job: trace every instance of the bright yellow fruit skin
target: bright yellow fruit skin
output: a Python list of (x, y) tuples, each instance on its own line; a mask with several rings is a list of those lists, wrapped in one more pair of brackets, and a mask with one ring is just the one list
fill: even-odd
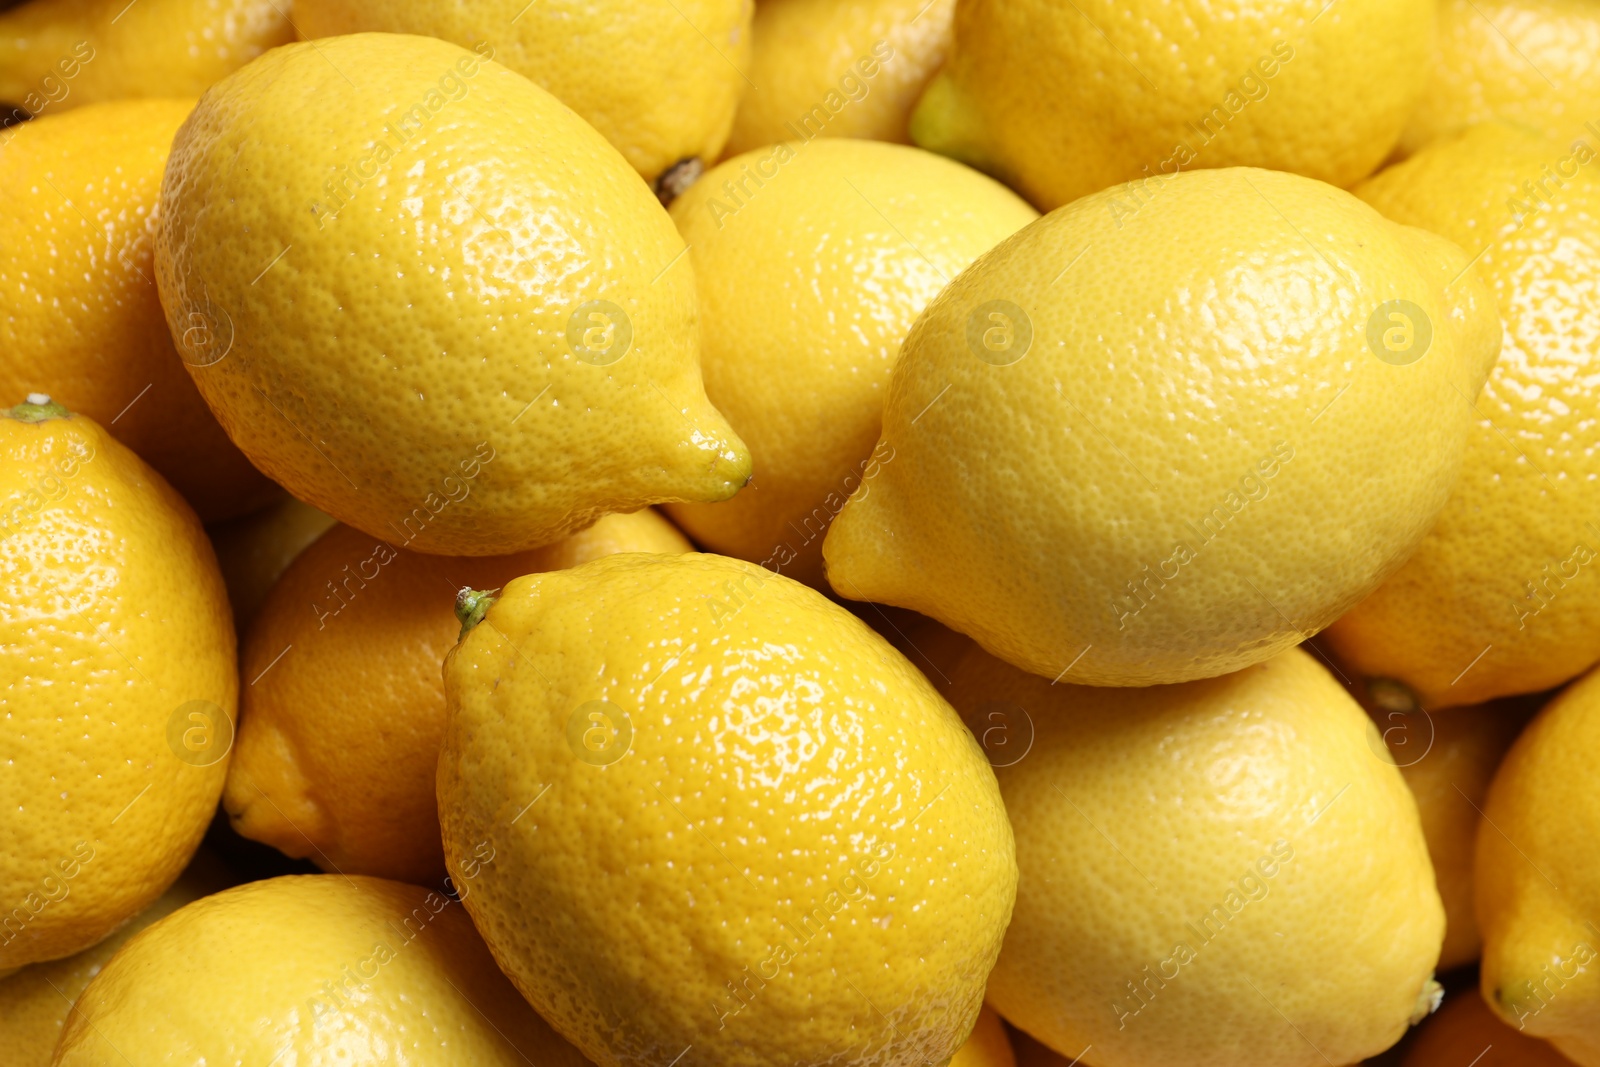
[(730, 156), (781, 142), (820, 136), (909, 143), (909, 116), (930, 79), (942, 65), (950, 45), (955, 0), (866, 0), (857, 3), (834, 0), (763, 0), (757, 6), (753, 26), (753, 51), (749, 75), (751, 84), (740, 101), (727, 149)]
[(358, 34), (279, 48), (216, 86), (179, 131), (163, 184), (156, 262), (163, 303), (195, 381), (231, 437), (258, 466), (302, 500), (375, 537), (440, 555), (503, 555), (553, 542), (610, 511), (630, 511), (661, 500), (726, 500), (749, 478), (749, 454), (705, 398), (699, 372), (695, 285), (683, 244), (667, 214), (616, 150), (560, 102), (519, 75), (452, 44), (412, 35)]
[(1033, 726), (1033, 746), (996, 769), (1017, 841), (1018, 903), (989, 987), (989, 1002), (1008, 1019), (1070, 1059), (1088, 1053), (1097, 1067), (1300, 1067), (1349, 1063), (1392, 1046), (1428, 995), (1445, 922), (1414, 803), (1367, 716), (1316, 661), (1297, 649), (1224, 678), (1133, 691), (1052, 684), (971, 649), (956, 666), (951, 699), (976, 732), (996, 709)]
[(919, 149), (864, 141), (816, 140), (743, 155), (713, 169), (672, 204), (672, 214), (688, 246), (701, 296), (703, 369), (708, 396), (751, 449), (755, 479), (747, 489), (723, 504), (669, 506), (669, 514), (705, 548), (765, 565), (811, 585), (823, 585), (821, 546), (827, 527), (853, 490), (872, 481), (893, 452), (873, 453), (890, 372), (915, 318), (938, 292), (974, 259), (1039, 216), (1025, 201), (977, 171)]
[(0, 134), (0, 285), (0, 396), (10, 403), (31, 392), (47, 393), (72, 410), (95, 419), (164, 475), (207, 521), (239, 515), (265, 503), (276, 490), (229, 441), (182, 368), (160, 304), (152, 267), (154, 217), (162, 173), (174, 133), (195, 104), (192, 100), (113, 101), (44, 117)]
[(95, 943), (153, 903), (178, 876), (199, 843), (216, 807), (227, 766), (225, 753), (175, 747), (194, 711), (204, 716), (216, 745), (230, 737), (237, 696), (235, 642), (224, 585), (201, 526), (183, 500), (143, 462), (85, 416), (48, 417), (35, 423), (0, 415), (0, 746), (0, 957), (0, 970), (69, 956)]
[(649, 510), (629, 515), (613, 515), (551, 546), (511, 556), (474, 558), (428, 556), (393, 548), (347, 526), (336, 526), (298, 558), (279, 582), (242, 646), (242, 674), (249, 682), (242, 699), (239, 739), (223, 799), (236, 831), (330, 871), (365, 874), (436, 886), (445, 875), (435, 795), (436, 770), (446, 719), (441, 664), (461, 632), (452, 605), (460, 587), (494, 588), (524, 574), (566, 567), (618, 551), (687, 552), (693, 548), (667, 521)]
[(1003, 1021), (993, 1009), (985, 1005), (980, 1012), (971, 1034), (967, 1040), (956, 1052), (951, 1059), (948, 1067), (1015, 1067), (1016, 1061)]
[(1523, 1035), (1497, 1018), (1476, 992), (1469, 990), (1448, 998), (1441, 1009), (1421, 1027), (1416, 1039), (1407, 1051), (1401, 1067), (1568, 1067), (1572, 1063), (1547, 1042)]
[(278, 579), (297, 556), (336, 522), (332, 517), (283, 493), (278, 502), (253, 514), (207, 528), (228, 590), (236, 628), (242, 634), (247, 630)]
[(499, 971), (459, 905), (436, 891), (363, 876), (299, 875), (247, 883), (188, 905), (130, 940), (85, 991), (57, 1049), (54, 1067), (111, 1067), (210, 1064), (394, 1064), (409, 1067), (584, 1067), (584, 1060), (526, 1005)]
[(1592, 59), (1600, 50), (1600, 10), (1588, 0), (1440, 0), (1437, 39), (1425, 89), (1400, 138), (1396, 152), (1409, 156), (1440, 137), (1455, 134), (1474, 124), (1498, 118), (1533, 127), (1564, 143), (1579, 135), (1594, 140), (1584, 124), (1600, 119), (1600, 68)]
[(217, 81), (272, 48), (294, 39), (285, 4), (268, 0), (86, 0), (30, 0), (0, 14), (0, 99), (33, 116), (101, 101), (125, 98), (196, 97)]
[(1484, 942), (1480, 973), (1482, 995), (1500, 1016), (1527, 1035), (1548, 1039), (1568, 1057), (1588, 1067), (1600, 1064), (1600, 967), (1600, 933), (1593, 919), (1600, 914), (1600, 798), (1593, 787), (1593, 761), (1600, 756), (1600, 674), (1591, 673), (1559, 694), (1520, 736), (1501, 765), (1490, 788), (1478, 834), (1476, 861), (1477, 915)]
[(0, 1061), (10, 1067), (48, 1067), (64, 1025), (79, 995), (112, 957), (136, 933), (187, 904), (237, 881), (220, 861), (202, 848), (178, 880), (150, 906), (112, 935), (73, 956), (52, 962), (33, 964), (0, 983)]
[[(1600, 307), (1586, 295), (1600, 280), (1600, 159), (1578, 167), (1571, 147), (1505, 125), (1489, 124), (1438, 143), (1360, 187), (1359, 194), (1393, 220), (1430, 229), (1462, 244), (1492, 291), (1505, 334), (1501, 357), (1472, 409), (1473, 421), (1459, 482), (1434, 528), (1405, 567), (1328, 631), (1327, 640), (1345, 662), (1368, 676), (1400, 680), (1430, 709), (1549, 689), (1581, 673), (1600, 656), (1600, 528), (1600, 430), (1593, 418), (1595, 383), (1593, 363), (1600, 341)], [(1532, 181), (1546, 181), (1549, 207), (1525, 190)], [(1546, 166), (1572, 172), (1560, 187), (1544, 178)], [(1527, 201), (1521, 226), (1508, 200)]]
[(925, 93), (910, 123), (914, 142), (989, 170), (1045, 211), (1117, 183), (1131, 182), (1130, 192), (1180, 170), (1246, 166), (1289, 171), (1345, 187), (1372, 172), (1390, 152), (1423, 85), (1434, 32), (1436, 0), (1301, 0), (1181, 2), (1102, 0), (958, 0), (951, 57)]
[(316, 38), (372, 31), (433, 36), (473, 49), (486, 42), (496, 60), (548, 90), (606, 137), (647, 181), (684, 159), (715, 160), (727, 139), (749, 66), (752, 0), (570, 0), (530, 4), (525, 0), (483, 0), (470, 4), (433, 0), (296, 0), (295, 22), (303, 37)]
[(1010, 911), (1015, 882), (1012, 841), (992, 773), (959, 719), (910, 664), (860, 621), (813, 590), (751, 564), (716, 556), (625, 554), (514, 581), (445, 661), (450, 719), (439, 767), (439, 806), (449, 871), (497, 960), (542, 1015), (601, 1067), (667, 1063), (682, 1053), (721, 1065), (918, 1065), (946, 1061), (971, 1032)]
[[(841, 595), (910, 607), (975, 638), (994, 654), (1032, 672), (1094, 685), (1146, 685), (1219, 675), (1270, 657), (1327, 625), (1378, 585), (1421, 541), (1454, 483), (1476, 396), (1499, 345), (1491, 301), (1458, 248), (1431, 234), (1394, 225), (1343, 191), (1299, 176), (1240, 168), (1180, 174), (1130, 217), (1118, 213), (1120, 192), (1108, 191), (1053, 212), (999, 245), (946, 287), (914, 325), (890, 381), (879, 446), (896, 457), (844, 507), (823, 545), (829, 580)], [(1368, 322), (1391, 300), (1406, 300), (1432, 326), (1429, 347), (1377, 357)]]

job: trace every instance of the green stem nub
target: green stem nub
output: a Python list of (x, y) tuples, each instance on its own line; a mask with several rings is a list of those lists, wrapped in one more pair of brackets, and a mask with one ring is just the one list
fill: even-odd
[(53, 400), (48, 394), (38, 393), (30, 393), (24, 402), (17, 404), (6, 412), (7, 417), (28, 423), (37, 423), (52, 418), (64, 418), (70, 415), (68, 409)]
[(464, 638), (485, 616), (490, 607), (496, 602), (499, 589), (487, 590), (474, 590), (469, 587), (462, 587), (457, 595), (455, 603), (455, 614), (461, 625), (458, 641)]

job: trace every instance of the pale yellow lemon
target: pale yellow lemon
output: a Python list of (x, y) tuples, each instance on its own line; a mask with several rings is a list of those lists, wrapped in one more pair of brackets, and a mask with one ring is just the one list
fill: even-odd
[(546, 548), (504, 557), (461, 558), (423, 555), (380, 541), (347, 526), (335, 526), (296, 559), (273, 589), (242, 647), (243, 692), (238, 743), (223, 798), (235, 831), (332, 872), (365, 874), (436, 886), (445, 874), (435, 793), (435, 772), (446, 719), (441, 664), (461, 632), (453, 607), (460, 587), (494, 588), (525, 574), (571, 566), (615, 552), (689, 552), (693, 547), (663, 518), (647, 509), (630, 515), (613, 515)]
[(1238, 168), (1187, 173), (1160, 184), (1148, 201), (1130, 205), (1118, 189), (1086, 198), (1026, 226), (956, 277), (924, 311), (904, 343), (885, 401), (880, 448), (895, 455), (837, 517), (823, 546), (830, 584), (843, 596), (910, 607), (973, 637), (1000, 658), (1047, 677), (1100, 685), (1146, 685), (1222, 674), (1268, 658), (1331, 623), (1400, 565), (1427, 533), (1456, 480), (1477, 394), (1498, 349), (1499, 328), (1489, 296), (1460, 249), (1435, 235), (1393, 224), (1346, 192), (1296, 175)]
[(911, 122), (913, 141), (990, 171), (1046, 210), (1121, 182), (1132, 191), (1179, 171), (1244, 165), (1288, 171), (1344, 186), (1364, 177), (1383, 162), (1424, 86), (1435, 25), (1435, 0), (1286, 0), (1172, 4), (1154, 0), (957, 0), (951, 56), (923, 95)]
[(692, 269), (671, 219), (619, 153), (568, 108), (520, 75), (450, 43), (414, 35), (360, 34), (284, 46), (246, 67), (210, 91), (176, 136), (163, 187), (156, 260), (163, 302), (191, 374), (226, 430), (252, 461), (300, 499), (377, 538), (408, 540), (419, 551), (456, 555), (501, 555), (548, 544), (608, 513), (664, 500), (725, 500), (748, 480), (749, 454), (704, 397), (698, 364), (697, 310)]
[(246, 631), (281, 574), (301, 552), (336, 522), (332, 517), (283, 493), (276, 503), (249, 515), (207, 527), (227, 587), (237, 630), (242, 633)]
[(1019, 879), (1017, 905), (989, 989), (989, 1002), (1006, 1017), (1068, 1059), (1084, 1057), (1103, 1067), (1295, 1067), (1352, 1062), (1390, 1047), (1431, 1005), (1444, 919), (1415, 805), (1367, 716), (1320, 664), (1297, 649), (1223, 678), (1133, 690), (1057, 685), (1007, 666), (974, 646), (955, 667), (952, 701), (976, 732), (996, 708), (1032, 726), (1032, 747), (996, 771), (1016, 838)]
[(1600, 9), (1587, 0), (1440, 0), (1437, 38), (1426, 85), (1397, 145), (1398, 153), (1409, 156), (1440, 136), (1457, 133), (1473, 124), (1498, 118), (1533, 127), (1563, 142), (1576, 137), (1595, 138), (1585, 124), (1600, 121), (1600, 69), (1592, 60), (1600, 48)]
[(269, 49), (293, 40), (287, 5), (268, 0), (29, 0), (0, 13), (0, 99), (33, 117), (95, 102), (132, 97), (192, 97)]
[(949, 50), (955, 0), (762, 0), (755, 11), (749, 87), (740, 102), (727, 148), (730, 155), (786, 141), (824, 136), (910, 143), (908, 125), (912, 109)]
[(192, 903), (137, 935), (108, 963), (81, 996), (55, 1054), (54, 1067), (219, 1063), (253, 1064), (402, 1063), (410, 1067), (584, 1067), (585, 1061), (528, 1007), (497, 968), (458, 902), (433, 890), (363, 876), (299, 875), (248, 883)]
[(1459, 482), (1437, 523), (1405, 566), (1327, 632), (1327, 640), (1345, 662), (1367, 676), (1401, 682), (1427, 710), (1548, 689), (1573, 677), (1600, 659), (1600, 534), (1595, 524), (1600, 498), (1600, 430), (1591, 415), (1597, 383), (1593, 361), (1600, 348), (1600, 309), (1586, 295), (1600, 280), (1600, 164), (1592, 137), (1586, 150), (1503, 124), (1486, 124), (1439, 142), (1360, 187), (1358, 194), (1397, 222), (1426, 227), (1462, 244), (1492, 293), (1505, 336), (1501, 354), (1481, 395), (1456, 397), (1452, 406), (1474, 418)]
[(450, 718), (439, 766), (439, 810), (451, 878), (501, 966), (550, 1023), (602, 1067), (670, 1060), (684, 1051), (727, 1066), (834, 1062), (908, 1066), (947, 1061), (971, 1032), (1009, 913), (1015, 881), (1010, 830), (984, 756), (951, 709), (907, 661), (860, 621), (810, 588), (749, 563), (711, 555), (621, 554), (511, 582), (445, 661), (445, 689)]
[(683, 160), (713, 161), (721, 151), (748, 80), (752, 0), (599, 0), (530, 4), (525, 0), (490, 0), (466, 5), (438, 0), (297, 0), (294, 13), (297, 29), (308, 39), (372, 31), (433, 36), (470, 48), (485, 47), (485, 53), (549, 91), (604, 135), (649, 182)]
[(1530, 1037), (1507, 1025), (1495, 1016), (1475, 990), (1469, 989), (1448, 998), (1436, 1015), (1422, 1025), (1416, 1039), (1406, 1051), (1400, 1067), (1568, 1067), (1572, 1063), (1547, 1042)]
[(0, 246), (8, 251), (0, 261), (0, 394), (11, 402), (38, 391), (97, 421), (164, 475), (207, 522), (244, 513), (265, 504), (276, 490), (229, 441), (184, 370), (167, 327), (154, 280), (152, 247), (157, 199), (169, 144), (195, 102), (157, 99), (108, 102), (43, 117), (0, 134)]
[(0, 647), (5, 651), (0, 677), (0, 929), (0, 970), (73, 955), (100, 940), (152, 904), (180, 874), (210, 822), (223, 784), (237, 693), (235, 642), (225, 590), (212, 550), (193, 511), (153, 470), (91, 420), (36, 397), (0, 415)]
[(668, 512), (703, 548), (753, 561), (812, 585), (821, 585), (821, 545), (827, 527), (854, 489), (872, 482), (894, 452), (874, 449), (891, 369), (914, 319), (945, 284), (980, 255), (1037, 217), (1031, 206), (977, 171), (919, 149), (866, 141), (825, 139), (752, 152), (720, 164), (673, 203), (671, 211), (689, 248), (701, 296), (703, 365), (707, 394), (750, 448), (755, 477), (745, 491), (721, 504), (669, 506)]
[(1476, 851), (1476, 912), (1483, 939), (1480, 979), (1482, 995), (1502, 1018), (1527, 1036), (1547, 1039), (1572, 1060), (1587, 1067), (1600, 1064), (1600, 967), (1600, 935), (1594, 920), (1600, 913), (1600, 799), (1593, 787), (1592, 761), (1600, 757), (1600, 674), (1590, 673), (1553, 699), (1519, 737), (1497, 771), (1484, 804)]

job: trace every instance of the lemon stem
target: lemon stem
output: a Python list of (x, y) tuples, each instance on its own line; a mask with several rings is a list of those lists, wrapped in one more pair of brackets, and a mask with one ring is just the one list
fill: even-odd
[(7, 417), (28, 423), (37, 423), (52, 418), (66, 418), (71, 414), (64, 406), (54, 401), (48, 394), (38, 393), (29, 393), (25, 401), (16, 405), (6, 412)]
[(469, 587), (462, 587), (457, 595), (455, 603), (455, 614), (461, 625), (458, 641), (466, 636), (485, 616), (490, 607), (496, 602), (498, 590), (474, 590)]

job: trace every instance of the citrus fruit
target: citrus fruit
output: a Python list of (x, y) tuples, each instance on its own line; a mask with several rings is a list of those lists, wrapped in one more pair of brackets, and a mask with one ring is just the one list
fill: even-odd
[(970, 1036), (951, 1058), (949, 1067), (1016, 1067), (1016, 1061), (1004, 1024), (998, 1015), (986, 1005), (981, 1010)]
[(1296, 649), (1227, 677), (1134, 690), (1052, 685), (971, 648), (955, 667), (951, 699), (975, 732), (997, 708), (1032, 727), (1032, 748), (995, 769), (1017, 840), (1018, 901), (989, 989), (990, 1003), (1009, 1020), (1063, 1055), (1110, 1067), (1268, 1067), (1352, 1062), (1388, 1048), (1430, 1008), (1438, 987), (1431, 979), (1445, 924), (1414, 802), (1361, 707), (1307, 654)]
[(727, 147), (731, 156), (785, 141), (851, 137), (909, 144), (908, 124), (913, 107), (948, 52), (955, 0), (870, 0), (864, 3), (840, 3), (835, 0), (762, 0), (755, 11), (749, 87), (741, 99)]
[(274, 488), (229, 441), (182, 368), (159, 301), (152, 265), (154, 218), (162, 172), (173, 135), (193, 106), (193, 100), (131, 100), (98, 104), (40, 119), (0, 133), (0, 245), (9, 251), (0, 264), (0, 294), (7, 311), (0, 319), (0, 395), (15, 398), (38, 391), (99, 422), (164, 475), (207, 521), (244, 513), (269, 500)]
[(862, 1065), (942, 1063), (965, 1041), (977, 1016), (1015, 891), (1011, 836), (990, 769), (960, 721), (915, 669), (859, 620), (808, 587), (748, 563), (710, 555), (621, 554), (510, 582), (445, 661), (445, 687), (450, 716), (439, 766), (439, 808), (449, 872), (497, 960), (540, 1013), (599, 1066), (669, 1061), (689, 1048), (703, 1062), (737, 1065), (849, 1062)]
[(1147, 685), (1223, 674), (1269, 657), (1325, 627), (1379, 584), (1422, 540), (1449, 494), (1474, 417), (1471, 405), (1496, 354), (1500, 329), (1487, 292), (1460, 249), (1437, 236), (1392, 224), (1346, 192), (1294, 175), (1236, 168), (1180, 174), (1135, 210), (1114, 189), (1053, 212), (1006, 240), (953, 280), (926, 309), (904, 343), (886, 396), (879, 448), (895, 457), (843, 507), (823, 546), (829, 581), (840, 595), (910, 607), (976, 639), (994, 654), (1033, 673), (1096, 685)]
[(28, 0), (0, 13), (0, 100), (14, 105), (12, 113), (34, 117), (104, 100), (134, 97), (192, 97), (269, 49), (291, 41), (295, 35), (284, 6), (270, 0), (143, 0), (137, 4), (122, 0)]
[(5, 649), (0, 683), (0, 850), (0, 970), (70, 956), (90, 946), (151, 905), (180, 874), (207, 828), (222, 788), (237, 692), (234, 636), (226, 596), (214, 555), (193, 512), (158, 475), (90, 419), (70, 413), (44, 396), (34, 396), (0, 416), (0, 648)]
[[(1360, 187), (1358, 194), (1398, 223), (1423, 226), (1462, 244), (1492, 292), (1504, 332), (1504, 346), (1487, 384), (1472, 405), (1455, 400), (1474, 419), (1459, 480), (1437, 523), (1405, 566), (1328, 631), (1327, 640), (1344, 662), (1368, 676), (1400, 683), (1428, 710), (1552, 688), (1600, 660), (1600, 585), (1590, 572), (1600, 561), (1600, 531), (1594, 527), (1600, 500), (1600, 427), (1593, 422), (1590, 373), (1600, 312), (1584, 294), (1600, 277), (1587, 248), (1600, 248), (1600, 165), (1593, 152), (1494, 122), (1440, 141)], [(1560, 169), (1543, 200), (1527, 190), (1546, 166)]]
[(749, 454), (705, 398), (699, 374), (694, 277), (671, 219), (615, 149), (561, 103), (520, 75), (453, 44), (413, 35), (357, 34), (278, 48), (214, 87), (176, 136), (163, 187), (156, 260), (163, 301), (191, 374), (229, 435), (257, 465), (304, 502), (397, 547), (450, 555), (500, 555), (548, 544), (612, 511), (630, 511), (660, 500), (727, 499), (749, 478)]
[(275, 583), (294, 558), (336, 522), (332, 517), (285, 494), (278, 502), (253, 514), (210, 526), (208, 530), (228, 591), (236, 628), (241, 633), (246, 631)]
[(610, 516), (552, 546), (511, 556), (470, 558), (430, 556), (397, 549), (345, 525), (333, 528), (290, 564), (243, 643), (241, 659), (244, 682), (238, 742), (223, 801), (236, 831), (331, 871), (372, 875), (435, 885), (445, 874), (435, 794), (436, 766), (446, 718), (440, 665), (461, 631), (454, 613), (455, 593), (464, 586), (497, 587), (521, 575), (570, 566), (617, 551), (688, 552), (693, 547), (660, 515), (649, 511)]
[(672, 213), (687, 244), (701, 296), (703, 369), (708, 395), (751, 450), (754, 476), (750, 487), (725, 503), (671, 505), (667, 511), (704, 548), (762, 564), (811, 585), (821, 585), (821, 544), (828, 525), (855, 487), (870, 484), (893, 451), (874, 452), (890, 371), (914, 319), (942, 287), (982, 253), (1038, 216), (1005, 187), (969, 168), (918, 149), (866, 141), (825, 139), (753, 152), (718, 165), (672, 205)]
[(529, 1063), (582, 1067), (584, 1061), (523, 1002), (498, 970), (459, 904), (433, 890), (362, 876), (299, 875), (248, 883), (192, 903), (134, 937), (102, 970), (79, 999), (56, 1052), (55, 1067), (128, 1064), (401, 1062), (418, 1067), (522, 1067)]
[(468, 6), (437, 0), (297, 0), (294, 17), (303, 37), (316, 38), (372, 31), (427, 35), (477, 49), (546, 89), (599, 131), (648, 182), (684, 160), (712, 162), (722, 149), (747, 80), (752, 0), (674, 0), (670, 3), (641, 3), (613, 0), (575, 4), (530, 4), (525, 0), (492, 0)]
[(1292, 172), (1343, 186), (1365, 177), (1381, 163), (1395, 142), (1424, 84), (1434, 31), (1436, 4), (1430, 0), (1277, 0), (1273, 2), (1167, 3), (1156, 0), (1082, 0), (1065, 6), (1045, 0), (957, 0), (951, 56), (926, 90), (911, 120), (914, 142), (988, 170), (1045, 210), (1120, 183), (1137, 199), (1180, 171), (1244, 165)]
[(1554, 698), (1522, 733), (1495, 773), (1483, 810), (1476, 851), (1476, 912), (1483, 939), (1480, 979), (1482, 995), (1501, 1017), (1528, 1036), (1548, 1039), (1566, 1056), (1587, 1067), (1600, 1063), (1600, 1016), (1594, 1007), (1600, 999), (1600, 968), (1593, 967), (1600, 941), (1593, 917), (1600, 914), (1600, 802), (1587, 769), (1600, 752), (1600, 675), (1590, 673)]
[(1442, 0), (1439, 6), (1437, 39), (1426, 85), (1396, 148), (1402, 155), (1410, 155), (1441, 136), (1456, 134), (1474, 124), (1498, 118), (1529, 126), (1563, 142), (1575, 137), (1595, 138), (1585, 125), (1600, 118), (1600, 74), (1591, 58), (1600, 48), (1600, 11), (1585, 0)]

